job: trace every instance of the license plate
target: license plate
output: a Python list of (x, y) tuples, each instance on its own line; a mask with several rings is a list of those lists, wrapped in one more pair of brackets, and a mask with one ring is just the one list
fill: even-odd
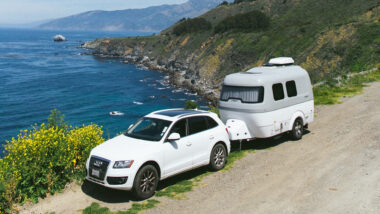
[(96, 177), (100, 177), (100, 171), (98, 170), (92, 169), (91, 175)]

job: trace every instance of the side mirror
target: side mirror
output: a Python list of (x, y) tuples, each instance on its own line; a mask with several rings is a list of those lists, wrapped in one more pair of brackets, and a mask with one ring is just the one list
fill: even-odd
[(180, 139), (180, 134), (176, 133), (171, 133), (167, 139), (169, 140), (167, 141), (175, 141)]

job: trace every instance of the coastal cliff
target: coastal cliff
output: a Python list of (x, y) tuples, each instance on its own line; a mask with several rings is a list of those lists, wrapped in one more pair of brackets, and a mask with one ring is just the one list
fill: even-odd
[[(293, 0), (263, 0), (251, 1), (247, 0), (239, 3), (221, 5), (199, 17), (203, 21), (209, 23), (210, 27), (203, 29), (185, 28), (184, 32), (178, 32), (179, 26), (189, 24), (190, 20), (182, 20), (155, 36), (99, 39), (83, 44), (84, 48), (92, 49), (92, 54), (103, 57), (114, 57), (121, 58), (125, 63), (140, 64), (152, 69), (162, 70), (170, 74), (172, 83), (198, 93), (216, 104), (223, 78), (228, 74), (243, 71), (252, 67), (264, 64), (272, 57), (285, 56), (292, 56), (296, 62), (308, 71), (314, 83), (323, 80), (329, 81), (336, 77), (373, 68), (380, 60), (380, 3), (375, 0), (341, 0), (331, 1)], [(254, 11), (260, 11), (270, 20), (267, 26), (249, 29), (233, 27), (239, 24), (247, 14), (251, 14)], [(229, 25), (231, 20), (235, 21), (234, 25)]]

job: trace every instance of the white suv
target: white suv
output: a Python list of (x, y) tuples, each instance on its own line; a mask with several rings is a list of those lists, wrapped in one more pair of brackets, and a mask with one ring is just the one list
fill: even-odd
[(197, 110), (173, 109), (152, 112), (139, 120), (124, 133), (99, 145), (92, 150), (86, 164), (86, 168), (87, 172), (86, 179), (110, 188), (126, 190), (131, 190), (138, 199), (145, 199), (151, 197), (154, 193), (159, 181), (182, 172), (206, 165), (209, 165), (212, 170), (220, 170), (225, 166), (226, 158), (230, 151), (230, 144), (228, 132), (225, 126), (216, 114), (210, 112)]

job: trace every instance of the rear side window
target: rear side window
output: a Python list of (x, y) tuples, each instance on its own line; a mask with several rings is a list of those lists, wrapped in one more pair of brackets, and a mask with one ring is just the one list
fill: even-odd
[(210, 117), (206, 117), (206, 119), (208, 126), (209, 129), (213, 128), (217, 126), (218, 126), (218, 124), (215, 120)]
[(288, 97), (292, 97), (297, 96), (297, 92), (296, 85), (295, 81), (289, 81), (287, 82), (286, 83), (286, 88)]
[(205, 117), (191, 117), (189, 118), (188, 119), (189, 131), (189, 135), (194, 134), (200, 132), (201, 132), (208, 129), (207, 122), (206, 123)]
[(228, 101), (230, 99), (238, 99), (242, 101), (240, 102), (247, 103), (261, 103), (263, 102), (264, 94), (264, 87), (260, 86), (261, 87), (249, 87), (231, 86), (223, 85), (222, 91), (221, 95), (220, 100), (224, 101)]
[(278, 84), (274, 84), (272, 87), (274, 99), (275, 101), (284, 99), (284, 94), (283, 85), (280, 83), (276, 83)]

